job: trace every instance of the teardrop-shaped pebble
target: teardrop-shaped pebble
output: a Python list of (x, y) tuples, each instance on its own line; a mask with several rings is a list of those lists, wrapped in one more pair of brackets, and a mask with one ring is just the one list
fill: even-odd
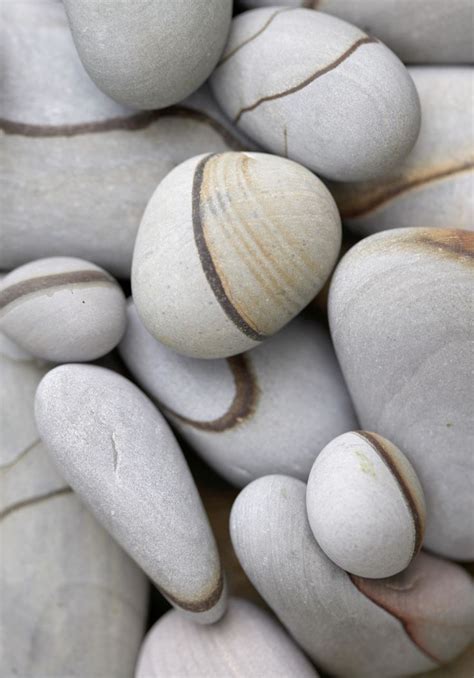
[(118, 678), (129, 678), (132, 674), (145, 624), (148, 588), (145, 576), (85, 508), (55, 469), (44, 446), (39, 439), (34, 420), (34, 393), (47, 368), (18, 347), (4, 335), (0, 334), (0, 493), (1, 593), (0, 634), (2, 638), (2, 677), (45, 676), (52, 678), (70, 678), (113, 675)]
[(472, 526), (474, 511), (472, 439), (474, 435), (472, 414), (473, 386), (471, 377), (473, 328), (471, 303), (474, 278), (474, 234), (468, 231), (436, 229), (398, 229), (374, 235), (358, 243), (341, 261), (332, 280), (329, 298), (329, 314), (332, 338), (362, 427), (370, 431), (380, 431), (405, 453), (417, 472), (425, 494), (428, 516), (425, 543), (430, 550), (453, 559), (474, 559), (474, 537)]
[(137, 562), (174, 606), (187, 614), (195, 621), (207, 623), (216, 621), (224, 612), (226, 599), (223, 577), (216, 545), (193, 480), (181, 451), (166, 422), (145, 395), (133, 384), (123, 377), (104, 368), (88, 365), (63, 365), (49, 372), (38, 387), (35, 406), (36, 420), (40, 435), (63, 476), (90, 508), (98, 519)]
[(321, 669), (332, 675), (369, 678), (408, 675), (433, 668), (452, 659), (468, 645), (474, 634), (474, 586), (471, 578), (463, 568), (421, 552), (404, 573), (384, 580), (352, 578), (327, 558), (313, 537), (306, 514), (306, 486), (298, 479), (275, 475), (258, 479), (242, 490), (233, 507), (231, 517), (231, 536), (238, 558), (253, 584), (295, 639)]
[(472, 69), (466, 66), (429, 68), (421, 66), (408, 69), (419, 92), (422, 111), (422, 122), (419, 137), (414, 147), (402, 164), (398, 166), (388, 175), (372, 181), (347, 184), (331, 183), (330, 188), (340, 209), (342, 218), (346, 226), (357, 233), (366, 235), (391, 228), (408, 227), (427, 227), (474, 229), (474, 146), (472, 140), (472, 93), (474, 89), (474, 77)]
[(132, 3), (127, 0), (115, 0), (105, 3), (101, 0), (64, 0), (72, 33), (80, 57), (89, 75), (101, 90), (119, 102), (144, 109), (161, 108), (175, 103), (191, 94), (207, 79), (215, 66), (225, 45), (232, 13), (232, 0), (195, 0), (185, 3), (174, 0), (152, 0), (145, 3)]
[(104, 270), (89, 262), (69, 257), (54, 257), (30, 262), (7, 274), (0, 284), (0, 328), (23, 348), (39, 358), (56, 362), (73, 362), (94, 360), (111, 351), (122, 338), (126, 322), (125, 297), (118, 283)]
[(269, 151), (295, 160), (324, 176), (339, 181), (354, 181), (372, 178), (384, 173), (401, 162), (416, 142), (420, 124), (419, 100), (413, 82), (404, 66), (395, 55), (376, 38), (368, 35), (360, 29), (325, 13), (301, 9), (273, 7), (246, 12), (233, 19), (228, 42), (220, 61), (209, 82), (219, 104), (234, 123)]
[(311, 319), (299, 317), (265, 343), (249, 352), (229, 359), (201, 360), (179, 355), (154, 339), (144, 327), (133, 304), (129, 302), (127, 329), (119, 348), (122, 358), (137, 381), (152, 397), (179, 432), (215, 470), (235, 485), (242, 486), (256, 478), (271, 473), (284, 473), (306, 480), (316, 455), (331, 439), (357, 425), (351, 402), (342, 378), (327, 331), (323, 326)]
[(218, 622), (210, 626), (199, 626), (183, 618), (173, 609), (158, 620), (149, 632), (142, 647), (134, 678), (222, 678), (226, 676), (240, 676), (248, 678), (280, 677), (317, 678), (318, 674), (302, 652), (273, 618), (257, 606), (243, 599), (231, 597), (226, 615)]
[(472, 0), (452, 0), (448, 3), (444, 0), (384, 0), (380, 2), (376, 0), (306, 0), (240, 0), (240, 5), (245, 9), (282, 5), (315, 9), (335, 16), (361, 27), (370, 35), (375, 35), (397, 54), (404, 63), (431, 64), (447, 64), (472, 63), (474, 59), (474, 49), (472, 39)]
[(242, 149), (242, 140), (211, 100), (207, 87), (181, 104), (159, 111), (139, 112), (118, 104), (98, 90), (82, 66), (73, 42), (62, 3), (55, 0), (24, 0), (2, 3), (0, 26), (3, 53), (8, 67), (2, 77), (2, 111), (0, 123), (3, 147), (0, 156), (0, 190), (2, 197), (2, 226), (0, 230), (0, 269), (10, 269), (34, 259), (53, 256), (75, 256), (93, 261), (118, 277), (129, 277), (133, 247), (139, 223), (148, 199), (159, 181), (177, 164), (200, 153)]
[(333, 200), (326, 188), (311, 172), (289, 160), (259, 153), (223, 153), (199, 156), (182, 163), (161, 182), (149, 202), (140, 226), (135, 246), (132, 270), (132, 291), (139, 315), (153, 336), (178, 352), (198, 358), (228, 357), (255, 346), (281, 328), (306, 306), (324, 283), (334, 266), (341, 242), (340, 219)]
[(341, 435), (327, 445), (318, 455), (309, 476), (306, 497), (308, 517), (312, 531), (320, 547), (331, 560), (346, 571), (362, 577), (377, 578), (389, 577), (405, 569), (420, 550), (423, 537), (426, 513), (423, 492), (415, 472), (403, 453), (389, 441), (377, 434), (363, 431), (355, 431)]

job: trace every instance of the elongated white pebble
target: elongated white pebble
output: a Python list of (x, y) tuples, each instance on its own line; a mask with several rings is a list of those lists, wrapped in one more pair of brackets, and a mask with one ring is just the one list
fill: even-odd
[(119, 348), (121, 356), (133, 376), (158, 404), (161, 410), (180, 433), (218, 473), (237, 486), (243, 486), (255, 478), (272, 473), (284, 473), (306, 480), (316, 455), (332, 438), (357, 426), (355, 415), (332, 348), (327, 330), (315, 321), (300, 317), (260, 346), (247, 353), (227, 359), (201, 360), (177, 354), (153, 338), (141, 322), (133, 303), (129, 303), (127, 329)]
[(99, 520), (136, 561), (173, 605), (197, 622), (208, 623), (216, 621), (224, 612), (226, 603), (224, 580), (216, 545), (193, 480), (179, 446), (165, 421), (147, 397), (133, 384), (123, 377), (104, 368), (88, 365), (64, 365), (54, 369), (45, 376), (37, 390), (35, 406), (36, 421), (40, 435), (64, 478), (82, 498)]
[(56, 470), (38, 436), (34, 419), (34, 397), (36, 388), (47, 368), (0, 333), (0, 541), (2, 549), (0, 635), (2, 639), (2, 677), (9, 678), (44, 676), (51, 678), (72, 678), (113, 675), (118, 678), (129, 678), (132, 673), (145, 625), (148, 587), (145, 576), (86, 509)]
[(224, 153), (199, 156), (182, 163), (160, 183), (147, 206), (136, 240), (132, 269), (132, 291), (137, 310), (146, 327), (155, 337), (176, 351), (196, 358), (217, 358), (231, 356), (253, 347), (279, 330), (308, 304), (327, 279), (335, 263), (341, 242), (340, 218), (332, 198), (323, 183), (305, 168), (289, 160), (259, 153)]
[(0, 328), (23, 348), (39, 358), (55, 362), (76, 362), (93, 360), (104, 355), (113, 349), (121, 339), (125, 328), (126, 318), (125, 297), (119, 285), (106, 271), (87, 261), (68, 257), (55, 257), (33, 261), (22, 266), (5, 276), (0, 284)]
[(352, 577), (329, 560), (314, 539), (306, 514), (306, 485), (297, 479), (275, 475), (258, 479), (242, 490), (233, 506), (230, 524), (232, 541), (237, 555), (249, 579), (295, 639), (321, 669), (332, 675), (365, 678), (409, 675), (434, 668), (451, 660), (470, 643), (474, 635), (474, 583), (464, 568), (421, 552), (403, 573), (387, 579), (377, 580)]
[(392, 576), (405, 569), (417, 554), (422, 543), (426, 515), (423, 492), (414, 469), (400, 450), (382, 436), (370, 432), (356, 431), (343, 434), (332, 441), (319, 453), (309, 475), (306, 498), (309, 523), (319, 545), (328, 557), (340, 567), (348, 572), (362, 577), (381, 578)]
[(231, 597), (226, 615), (218, 622), (210, 626), (199, 626), (183, 618), (173, 609), (160, 618), (148, 633), (141, 650), (134, 678), (222, 678), (226, 676), (240, 676), (247, 678), (286, 678), (293, 676), (300, 678), (317, 678), (318, 674), (302, 652), (277, 621), (259, 607), (243, 599)]
[(306, 9), (273, 7), (253, 10), (239, 15), (233, 19), (228, 41), (222, 57), (210, 79), (210, 83), (216, 99), (233, 123), (269, 151), (296, 160), (321, 175), (337, 181), (359, 181), (382, 175), (401, 162), (414, 145), (420, 128), (420, 107), (416, 89), (406, 69), (396, 56), (375, 37), (368, 35), (362, 30), (331, 15)]

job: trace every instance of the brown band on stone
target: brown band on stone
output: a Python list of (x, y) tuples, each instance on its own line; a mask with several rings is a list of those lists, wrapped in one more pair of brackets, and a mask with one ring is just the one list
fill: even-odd
[(224, 578), (221, 569), (216, 585), (208, 596), (200, 600), (186, 601), (171, 594), (162, 588), (157, 586), (161, 593), (173, 604), (188, 612), (200, 613), (205, 612), (215, 607), (222, 595), (224, 586)]
[(378, 39), (371, 37), (365, 37), (358, 40), (337, 59), (327, 66), (322, 69), (318, 70), (299, 84), (281, 92), (275, 94), (262, 97), (252, 104), (243, 108), (241, 108), (234, 119), (234, 124), (238, 123), (242, 115), (255, 109), (262, 104), (271, 101), (288, 96), (303, 89), (322, 76), (335, 69), (350, 56), (361, 46), (365, 44), (378, 43)]
[(44, 494), (20, 501), (12, 504), (0, 512), (0, 521), (12, 513), (20, 509), (33, 505), (41, 503), (51, 498), (72, 493), (72, 489), (69, 487), (64, 487)]
[(426, 247), (430, 247), (433, 251), (445, 256), (450, 256), (458, 260), (463, 259), (471, 265), (474, 258), (474, 232), (458, 229), (447, 229), (436, 228), (428, 230), (419, 229), (419, 233), (410, 233), (406, 244), (412, 243)]

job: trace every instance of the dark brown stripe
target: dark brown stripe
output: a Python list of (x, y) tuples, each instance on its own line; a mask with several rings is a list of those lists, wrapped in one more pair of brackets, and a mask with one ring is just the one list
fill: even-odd
[(174, 596), (165, 590), (157, 586), (161, 593), (172, 603), (187, 611), (198, 613), (205, 612), (213, 608), (218, 602), (222, 594), (224, 586), (224, 579), (221, 569), (216, 586), (210, 594), (204, 599), (197, 601), (186, 601)]
[(436, 664), (442, 665), (444, 662), (434, 655), (428, 650), (422, 646), (418, 640), (416, 632), (411, 621), (403, 618), (403, 617), (387, 605), (383, 605), (380, 601), (373, 598), (368, 594), (363, 586), (364, 579), (348, 573), (348, 575), (353, 584), (358, 590), (358, 591), (374, 604), (392, 616), (400, 622), (405, 632), (409, 638), (419, 650), (419, 651)]
[(65, 487), (28, 499), (12, 504), (2, 511), (0, 513), (0, 520), (5, 518), (12, 513), (20, 509), (33, 505), (41, 503), (51, 498), (67, 494), (72, 493), (72, 489), (69, 487)]
[(13, 284), (0, 291), (0, 309), (24, 296), (40, 291), (56, 287), (60, 287), (75, 284), (83, 284), (95, 282), (106, 282), (118, 286), (117, 282), (105, 272), (101, 271), (84, 271), (74, 271), (67, 273), (50, 274), (36, 277)]
[(435, 228), (430, 230), (421, 230), (421, 233), (413, 236), (409, 242), (433, 248), (437, 253), (451, 256), (459, 261), (462, 257), (471, 265), (474, 258), (474, 232), (457, 229), (439, 229)]
[(205, 421), (193, 420), (181, 415), (162, 404), (158, 403), (160, 409), (164, 410), (166, 414), (195, 429), (212, 432), (222, 432), (235, 427), (252, 416), (256, 408), (259, 394), (259, 390), (256, 379), (252, 371), (249, 358), (243, 354), (226, 359), (234, 379), (235, 393), (232, 404), (225, 414), (215, 420)]
[(263, 97), (252, 104), (241, 109), (233, 120), (236, 125), (243, 114), (253, 110), (263, 103), (285, 97), (303, 89), (317, 79), (338, 67), (344, 61), (350, 56), (361, 46), (365, 44), (378, 43), (378, 39), (371, 37), (366, 37), (358, 40), (337, 59), (326, 67), (315, 72), (301, 83), (281, 92)]
[(376, 436), (369, 432), (365, 431), (356, 431), (357, 434), (368, 442), (382, 459), (394, 476), (401, 490), (413, 519), (415, 534), (415, 538), (412, 558), (417, 554), (421, 546), (423, 535), (423, 526), (416, 502), (405, 480), (390, 455), (379, 442)]
[(69, 125), (35, 125), (16, 122), (0, 118), (0, 128), (5, 134), (32, 137), (71, 137), (80, 135), (122, 130), (133, 131), (145, 129), (158, 120), (167, 117), (174, 117), (188, 119), (207, 124), (217, 132), (228, 146), (234, 150), (243, 150), (243, 144), (235, 137), (218, 121), (207, 114), (193, 109), (180, 106), (173, 106), (161, 110), (141, 112), (131, 116), (114, 118), (102, 121)]
[(218, 156), (215, 154), (210, 154), (201, 159), (196, 168), (193, 181), (192, 196), (192, 216), (194, 236), (202, 267), (211, 288), (217, 300), (227, 316), (241, 332), (250, 338), (255, 341), (261, 341), (265, 339), (265, 335), (259, 333), (244, 320), (232, 303), (226, 293), (215, 266), (205, 238), (202, 221), (201, 208), (201, 191), (206, 164), (213, 158)]

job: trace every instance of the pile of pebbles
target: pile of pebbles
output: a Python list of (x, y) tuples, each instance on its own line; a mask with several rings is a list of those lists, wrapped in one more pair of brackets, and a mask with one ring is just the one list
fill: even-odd
[(474, 504), (472, 338), (473, 331), (474, 183), (472, 3), (468, 0), (303, 1), (231, 0), (113, 0), (6, 0), (1, 9), (3, 56), (0, 180), (2, 195), (0, 314), (1, 407), (0, 516), (3, 667), (4, 678), (282, 678), (328, 676), (375, 678), (421, 675), (464, 678), (474, 671), (474, 585), (468, 564), (474, 560)]

